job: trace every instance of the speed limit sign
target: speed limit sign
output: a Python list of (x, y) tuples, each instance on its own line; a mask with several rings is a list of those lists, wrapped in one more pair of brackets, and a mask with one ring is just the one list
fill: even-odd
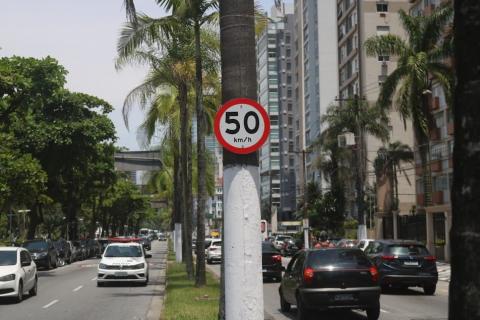
[(270, 132), (270, 123), (268, 114), (262, 106), (256, 102), (252, 100), (244, 98), (238, 98), (225, 103), (216, 114), (214, 128), (217, 139), (222, 146), (233, 153), (240, 154), (246, 154), (254, 152), (264, 144)]

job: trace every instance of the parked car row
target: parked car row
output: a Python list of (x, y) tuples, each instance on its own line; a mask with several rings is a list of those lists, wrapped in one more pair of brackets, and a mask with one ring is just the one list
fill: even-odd
[[(297, 306), (297, 319), (306, 319), (309, 313), (316, 310), (339, 309), (357, 309), (366, 311), (368, 320), (377, 320), (380, 313), (380, 293), (393, 287), (400, 288), (421, 287), (426, 295), (431, 295), (435, 293), (438, 276), (435, 257), (431, 255), (426, 247), (421, 242), (406, 240), (374, 240), (370, 239), (357, 243), (358, 247), (345, 238), (337, 243), (337, 247), (303, 250), (296, 253), (290, 261), (286, 269), (279, 262), (277, 266), (284, 272), (279, 289), (280, 302), (282, 311), (289, 311), (292, 304)], [(270, 253), (275, 249), (271, 243), (264, 242), (263, 246), (269, 248), (263, 251), (263, 276), (277, 277), (266, 268), (276, 258), (275, 253)]]

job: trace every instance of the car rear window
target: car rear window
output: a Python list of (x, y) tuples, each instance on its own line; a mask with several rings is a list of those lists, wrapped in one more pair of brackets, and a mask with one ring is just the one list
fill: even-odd
[(388, 248), (390, 254), (399, 256), (406, 255), (428, 255), (429, 253), (427, 249), (424, 246), (415, 244), (396, 244), (394, 245), (389, 245)]
[(370, 267), (370, 263), (368, 259), (362, 251), (358, 250), (350, 250), (330, 249), (325, 250), (320, 250), (311, 252), (308, 257), (308, 265), (313, 268), (338, 267)]

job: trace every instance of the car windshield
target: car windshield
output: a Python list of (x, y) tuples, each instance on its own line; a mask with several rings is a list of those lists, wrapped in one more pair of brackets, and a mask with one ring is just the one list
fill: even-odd
[(423, 246), (421, 245), (409, 244), (401, 245), (395, 244), (397, 245), (391, 245), (388, 247), (389, 251), (390, 254), (398, 256), (419, 255), (428, 255), (429, 253), (427, 249)]
[(17, 252), (15, 251), (0, 251), (0, 266), (7, 266), (16, 265), (17, 261)]
[(27, 242), (23, 244), (23, 247), (30, 251), (38, 251), (47, 250), (48, 248), (48, 244), (44, 241), (30, 241), (32, 242)]
[(104, 257), (142, 257), (142, 251), (140, 247), (138, 246), (109, 246), (106, 250)]
[(308, 258), (308, 265), (314, 268), (337, 267), (370, 267), (370, 263), (365, 255), (362, 251), (358, 250), (346, 250), (332, 249), (323, 250), (315, 251), (311, 252)]

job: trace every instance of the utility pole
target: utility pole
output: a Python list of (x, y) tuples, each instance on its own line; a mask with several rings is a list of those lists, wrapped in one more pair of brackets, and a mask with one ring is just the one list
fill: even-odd
[(309, 227), (308, 210), (308, 205), (309, 201), (308, 196), (308, 185), (306, 161), (306, 151), (302, 150), (303, 171), (304, 187), (304, 215), (303, 220), (304, 242), (304, 248), (307, 249), (310, 247), (309, 244), (310, 240), (309, 235), (309, 231), (310, 225)]
[[(239, 155), (223, 149), (224, 178), (224, 221), (223, 225), (224, 271), (223, 287), (225, 291), (224, 318), (230, 320), (259, 320), (264, 318), (263, 301), (263, 285), (261, 269), (260, 219), (261, 213), (259, 191), (260, 184), (259, 159), (257, 151), (247, 154)], [(222, 99), (224, 103), (235, 98), (246, 98), (257, 101), (256, 56), (255, 41), (254, 0), (221, 0), (220, 5), (220, 28), (222, 72)]]

